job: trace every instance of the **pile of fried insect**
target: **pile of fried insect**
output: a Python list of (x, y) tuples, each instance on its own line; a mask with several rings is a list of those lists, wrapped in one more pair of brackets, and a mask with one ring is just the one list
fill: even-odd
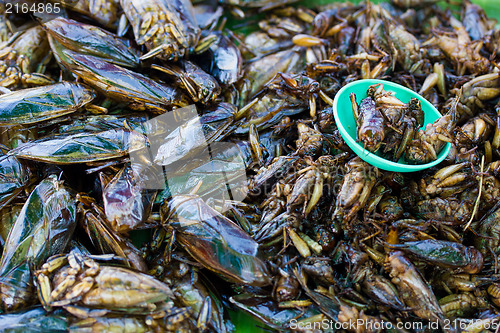
[[(268, 0), (200, 2), (185, 0), (84, 0), (43, 3), (59, 9), (24, 13), (2, 4), (0, 20), (0, 247), (0, 330), (96, 332), (239, 331), (238, 314), (249, 313), (259, 325), (271, 331), (308, 330), (328, 321), (330, 332), (338, 325), (351, 332), (374, 332), (409, 323), (421, 323), (414, 331), (455, 331), (455, 325), (467, 332), (495, 331), (500, 315), (499, 255), (500, 251), (500, 148), (500, 34), (496, 20), (490, 19), (480, 7), (467, 1), (437, 5), (435, 0), (398, 0), (376, 4), (366, 1), (356, 4), (335, 2), (313, 7), (297, 3)], [(369, 88), (371, 99), (353, 106), (358, 115), (358, 141), (394, 160), (404, 156), (419, 164), (431, 161), (445, 144), (451, 143), (451, 151), (444, 162), (424, 171), (404, 174), (380, 170), (364, 162), (346, 146), (333, 119), (332, 102), (341, 87), (359, 79), (380, 79), (396, 82), (424, 96), (444, 116), (422, 129), (420, 104), (397, 100), (380, 84)], [(385, 112), (377, 124), (371, 112)], [(363, 130), (366, 124), (379, 126), (374, 130)]]

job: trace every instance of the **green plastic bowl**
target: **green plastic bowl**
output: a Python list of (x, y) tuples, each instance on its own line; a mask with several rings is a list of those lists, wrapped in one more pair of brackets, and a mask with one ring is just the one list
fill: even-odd
[(362, 144), (356, 141), (356, 124), (352, 110), (352, 106), (349, 95), (354, 91), (358, 103), (367, 96), (366, 92), (369, 86), (375, 84), (380, 83), (384, 85), (384, 90), (394, 92), (394, 96), (406, 104), (411, 98), (418, 98), (422, 104), (422, 109), (425, 113), (423, 129), (427, 123), (432, 123), (442, 115), (439, 112), (432, 104), (415, 92), (403, 86), (389, 81), (370, 79), (366, 79), (353, 82), (346, 85), (336, 94), (333, 105), (333, 111), (335, 120), (338, 128), (344, 140), (351, 149), (362, 159), (368, 163), (381, 169), (389, 171), (402, 172), (414, 172), (429, 168), (436, 165), (445, 159), (449, 153), (452, 145), (448, 142), (438, 155), (436, 160), (425, 164), (408, 164), (403, 156), (398, 162), (390, 161), (371, 152), (365, 149)]

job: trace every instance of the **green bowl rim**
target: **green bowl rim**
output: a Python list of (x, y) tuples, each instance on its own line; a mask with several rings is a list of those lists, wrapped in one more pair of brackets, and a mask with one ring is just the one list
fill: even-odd
[[(448, 155), (452, 146), (448, 142), (439, 154), (437, 159), (431, 162), (424, 164), (403, 164), (391, 161), (381, 157), (371, 152), (360, 146), (358, 142), (350, 135), (348, 133), (346, 129), (340, 121), (338, 113), (337, 106), (342, 95), (346, 93), (346, 91), (361, 83), (373, 83), (371, 84), (381, 83), (392, 88), (403, 90), (413, 95), (421, 100), (423, 104), (426, 104), (440, 116), (442, 116), (435, 106), (420, 95), (412, 90), (399, 84), (389, 81), (377, 79), (360, 79), (346, 85), (339, 90), (335, 96), (332, 108), (333, 108), (334, 118), (338, 128), (343, 138), (351, 149), (364, 161), (381, 169), (389, 171), (404, 172), (411, 172), (420, 171), (436, 165), (443, 161)], [(359, 154), (354, 147), (357, 147), (367, 154)]]

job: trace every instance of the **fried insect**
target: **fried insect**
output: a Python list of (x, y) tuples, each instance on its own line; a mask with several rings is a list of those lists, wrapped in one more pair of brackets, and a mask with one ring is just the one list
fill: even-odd
[(200, 30), (196, 22), (193, 6), (190, 1), (184, 0), (121, 0), (120, 3), (123, 10), (133, 28), (134, 34), (137, 44), (146, 46), (149, 52), (143, 55), (140, 59), (147, 59), (156, 56), (166, 60), (177, 59), (188, 53), (198, 42), (200, 35)]
[(357, 133), (357, 140), (363, 142), (365, 148), (375, 153), (380, 147), (385, 136), (384, 121), (382, 113), (375, 106), (375, 101), (369, 96), (362, 100), (358, 107), (355, 94), (351, 92), (350, 97), (353, 110), (358, 128)]
[(457, 97), (446, 115), (442, 116), (432, 123), (427, 124), (424, 131), (419, 130), (415, 137), (408, 146), (405, 156), (408, 161), (412, 163), (427, 163), (433, 160), (437, 159), (438, 154), (447, 142), (453, 142), (451, 134), (457, 123), (457, 109), (458, 99)]
[(376, 176), (377, 169), (361, 160), (358, 156), (347, 163), (347, 173), (343, 180), (342, 186), (337, 196), (336, 203), (336, 207), (334, 212), (332, 218), (335, 221), (341, 222), (345, 232), (349, 232), (348, 224), (353, 219), (357, 212), (363, 208), (367, 201), (370, 193), (376, 181)]
[(389, 254), (384, 264), (385, 269), (389, 272), (393, 282), (399, 290), (406, 305), (411, 308), (415, 315), (423, 319), (430, 320), (438, 320), (442, 322), (444, 318), (443, 312), (434, 294), (413, 264), (404, 256), (402, 252), (396, 251)]
[(457, 272), (463, 272), (471, 274), (475, 274), (482, 270), (483, 264), (483, 256), (478, 250), (473, 247), (468, 247), (458, 243), (439, 240), (433, 240), (429, 239), (415, 242), (406, 242), (402, 244), (392, 244), (387, 246), (415, 256), (420, 259), (442, 267), (451, 269)]
[(0, 46), (0, 66), (2, 69), (0, 72), (0, 86), (5, 87), (44, 85), (55, 83), (52, 78), (44, 74), (45, 65), (51, 58), (45, 32), (41, 26), (36, 26), (25, 31), (16, 38), (9, 42)]
[(53, 175), (42, 181), (35, 188), (24, 205), (5, 242), (5, 246), (0, 261), (0, 305), (4, 311), (13, 311), (24, 307), (33, 302), (33, 274), (32, 269), (40, 266), (49, 257), (62, 251), (69, 242), (76, 227), (76, 205), (70, 191)]

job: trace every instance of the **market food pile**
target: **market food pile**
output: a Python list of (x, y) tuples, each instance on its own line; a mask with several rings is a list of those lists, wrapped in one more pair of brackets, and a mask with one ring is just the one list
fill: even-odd
[[(384, 84), (375, 84), (368, 87), (366, 93), (367, 95), (358, 105), (355, 93), (351, 92), (350, 95), (353, 113), (355, 117), (357, 125), (357, 141), (362, 142), (364, 147), (372, 152), (377, 152), (383, 143), (383, 155), (388, 155), (389, 159), (397, 161), (403, 156), (411, 162), (423, 162), (435, 160), (440, 150), (436, 151), (433, 146), (429, 151), (427, 155), (411, 153), (423, 146), (423, 142), (417, 138), (413, 142), (415, 133), (426, 133), (417, 131), (423, 126), (425, 115), (421, 105), (421, 101), (417, 98), (413, 97), (406, 103), (395, 97), (393, 92), (384, 90)], [(438, 126), (443, 121), (438, 119), (432, 126)], [(445, 135), (448, 132), (443, 131)]]
[[(4, 3), (0, 20), (0, 176), (0, 241), (3, 251), (0, 261), (0, 330), (93, 332), (234, 331), (236, 323), (227, 309), (247, 312), (271, 330), (309, 330), (327, 322), (330, 332), (342, 327), (351, 332), (381, 332), (405, 323), (408, 331), (453, 330), (454, 325), (466, 332), (495, 331), (500, 317), (500, 281), (498, 257), (500, 253), (500, 73), (500, 32), (480, 7), (465, 1), (459, 5), (438, 6), (433, 0), (395, 0), (391, 3), (333, 3), (317, 8), (264, 1), (230, 1), (192, 5), (188, 0), (83, 0), (42, 7), (15, 7)], [(424, 96), (444, 115), (423, 129), (419, 101), (405, 101), (403, 109), (377, 85), (370, 89), (371, 98), (353, 106), (358, 115), (358, 138), (372, 151), (379, 150), (395, 161), (404, 155), (416, 163), (431, 161), (448, 141), (453, 147), (445, 161), (426, 171), (405, 174), (383, 171), (364, 162), (347, 147), (336, 126), (331, 106), (338, 89), (355, 80), (377, 78), (399, 83)], [(376, 131), (361, 124), (385, 107), (380, 123), (370, 120)]]

